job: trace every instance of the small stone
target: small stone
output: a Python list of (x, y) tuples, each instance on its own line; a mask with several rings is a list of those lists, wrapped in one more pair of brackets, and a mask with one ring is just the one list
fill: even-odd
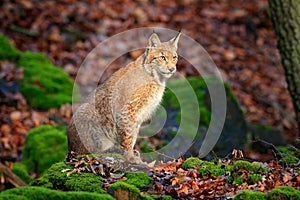
[(224, 57), (227, 61), (231, 61), (235, 60), (236, 56), (236, 53), (232, 51), (228, 51), (230, 50), (226, 51), (225, 50)]
[(13, 121), (20, 121), (22, 116), (21, 112), (19, 111), (12, 111), (14, 112), (10, 113), (10, 119)]

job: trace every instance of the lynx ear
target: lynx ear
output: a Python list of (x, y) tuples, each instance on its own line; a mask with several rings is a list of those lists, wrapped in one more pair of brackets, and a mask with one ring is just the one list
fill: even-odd
[(156, 48), (160, 46), (161, 44), (161, 42), (157, 34), (155, 33), (153, 33), (150, 37), (148, 41), (148, 47), (152, 47)]
[(178, 36), (176, 36), (170, 40), (169, 41), (174, 47), (176, 51), (178, 47), (178, 43), (181, 33), (180, 31), (177, 35)]

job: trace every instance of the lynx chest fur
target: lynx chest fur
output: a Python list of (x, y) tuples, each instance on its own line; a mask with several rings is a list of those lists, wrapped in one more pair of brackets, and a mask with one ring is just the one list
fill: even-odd
[(93, 153), (101, 153), (117, 147), (123, 151), (127, 160), (133, 162), (141, 162), (140, 158), (134, 154), (134, 148), (138, 135), (139, 129), (142, 123), (148, 120), (155, 111), (162, 99), (165, 87), (166, 80), (172, 76), (176, 72), (177, 54), (177, 47), (180, 34), (168, 41), (162, 43), (158, 37), (154, 32), (148, 40), (148, 45), (144, 53), (134, 61), (115, 73), (104, 83), (97, 88), (90, 101), (80, 106), (75, 113), (67, 130), (69, 151), (74, 151), (80, 154)]

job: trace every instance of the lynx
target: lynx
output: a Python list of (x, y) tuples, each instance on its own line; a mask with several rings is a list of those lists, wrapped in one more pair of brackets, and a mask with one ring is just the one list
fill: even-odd
[(116, 72), (105, 82), (96, 89), (91, 100), (87, 103), (82, 104), (76, 111), (67, 129), (69, 153), (71, 150), (80, 154), (95, 153), (103, 153), (115, 147), (119, 147), (124, 151), (124, 155), (128, 162), (132, 162), (141, 163), (140, 157), (135, 154), (134, 147), (138, 136), (139, 130), (143, 122), (150, 120), (151, 116), (155, 111), (162, 99), (165, 87), (166, 80), (172, 76), (175, 72), (178, 58), (176, 51), (177, 51), (180, 34), (166, 42), (161, 42), (157, 34), (153, 33), (148, 40), (148, 44), (144, 53), (135, 60)]

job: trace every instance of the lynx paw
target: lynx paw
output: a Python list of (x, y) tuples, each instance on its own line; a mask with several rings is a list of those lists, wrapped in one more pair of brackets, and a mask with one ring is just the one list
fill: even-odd
[[(142, 164), (143, 162), (140, 157), (139, 153), (137, 153), (136, 152), (138, 151), (133, 152), (135, 151), (130, 151), (132, 152), (125, 152), (124, 156), (127, 162), (139, 164)], [(135, 153), (137, 154), (136, 156)]]

